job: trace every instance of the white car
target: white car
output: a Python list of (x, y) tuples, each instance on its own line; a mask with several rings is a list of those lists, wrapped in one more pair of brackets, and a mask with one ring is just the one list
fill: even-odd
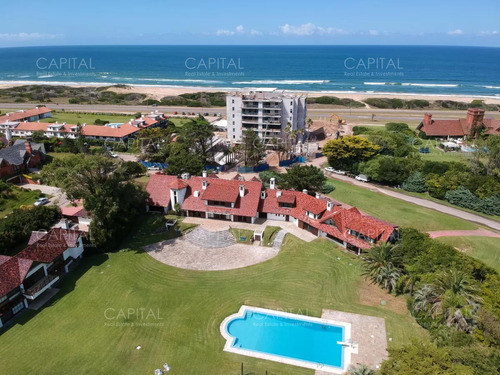
[(34, 204), (34, 206), (39, 206), (47, 204), (49, 201), (49, 199), (44, 197), (45, 198), (39, 198)]
[(160, 169), (160, 167), (156, 166), (151, 166), (147, 168), (148, 170), (153, 171), (159, 171)]
[(325, 171), (332, 173), (334, 173), (335, 169), (331, 167), (325, 167), (325, 169), (324, 167)]
[(356, 180), (364, 182), (369, 182), (369, 178), (365, 175), (361, 174), (355, 177)]
[(113, 158), (118, 158), (118, 155), (115, 153), (110, 153), (110, 156)]
[(346, 173), (345, 171), (339, 170), (333, 170), (332, 172), (339, 175), (345, 175)]

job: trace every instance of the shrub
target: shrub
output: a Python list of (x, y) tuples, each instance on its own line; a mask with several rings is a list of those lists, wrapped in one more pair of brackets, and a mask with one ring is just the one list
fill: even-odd
[(421, 172), (416, 172), (411, 175), (408, 178), (402, 185), (402, 188), (407, 191), (413, 192), (422, 193), (427, 191), (426, 182)]
[(354, 126), (352, 130), (353, 131), (353, 135), (357, 135), (364, 134), (368, 133), (370, 130), (370, 128), (365, 126)]
[(329, 183), (325, 183), (321, 188), (321, 193), (324, 194), (328, 194), (335, 190), (335, 189), (334, 185)]

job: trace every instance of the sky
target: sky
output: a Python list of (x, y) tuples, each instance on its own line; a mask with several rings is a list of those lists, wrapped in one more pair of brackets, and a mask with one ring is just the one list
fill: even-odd
[(76, 1), (46, 0), (42, 2), (33, 0), (13, 1), (1, 0), (2, 18), (0, 25), (0, 47), (60, 45), (137, 45), (141, 44), (166, 45), (302, 45), (470, 45), (500, 47), (500, 1), (496, 0), (418, 0), (316, 0), (312, 1), (250, 0), (189, 0), (185, 1), (159, 0), (94, 0)]

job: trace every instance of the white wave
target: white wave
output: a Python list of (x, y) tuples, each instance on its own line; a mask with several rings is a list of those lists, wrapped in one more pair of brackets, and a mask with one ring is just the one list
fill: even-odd
[(429, 87), (457, 87), (460, 85), (458, 84), (440, 84), (422, 83), (402, 83), (403, 86), (410, 86)]
[(500, 89), (500, 86), (494, 86), (484, 85), (486, 86), (482, 86), (480, 87), (491, 89)]
[(208, 83), (222, 83), (225, 81), (211, 80), (191, 79), (167, 79), (159, 78), (155, 79), (149, 78), (138, 78), (137, 80), (143, 81), (164, 82), (187, 82)]
[(231, 83), (234, 84), (260, 84), (264, 85), (271, 84), (285, 84), (289, 85), (300, 84), (321, 84), (328, 83), (331, 81), (327, 80), (253, 80), (249, 81), (236, 81)]
[(363, 82), (364, 85), (401, 85), (401, 83), (395, 82)]
[(36, 77), (40, 79), (45, 78), (51, 78), (56, 76), (54, 75), (41, 75), (39, 76)]

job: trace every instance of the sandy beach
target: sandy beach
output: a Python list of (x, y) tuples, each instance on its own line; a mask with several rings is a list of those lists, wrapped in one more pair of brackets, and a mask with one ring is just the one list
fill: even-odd
[[(292, 91), (298, 94), (303, 94), (311, 97), (315, 97), (328, 95), (343, 98), (347, 98), (359, 101), (372, 97), (399, 98), (408, 100), (415, 99), (438, 100), (451, 100), (461, 102), (469, 102), (475, 99), (479, 99), (488, 104), (500, 104), (500, 97), (457, 95), (410, 94), (404, 93), (369, 92), (358, 93), (338, 91)], [(186, 93), (207, 92), (232, 92), (242, 90), (247, 91), (251, 88), (235, 88), (230, 90), (226, 88), (208, 87), (176, 87), (145, 85), (131, 85), (124, 88), (116, 87), (112, 87), (108, 90), (120, 93), (139, 93), (146, 94), (149, 99), (159, 100), (164, 97), (169, 96), (175, 96)], [(32, 84), (31, 82), (21, 83), (0, 83), (0, 89), (8, 88)], [(82, 87), (80, 88), (97, 87), (101, 85), (77, 85), (60, 83), (60, 85), (71, 87)], [(50, 84), (55, 86), (55, 83)]]

